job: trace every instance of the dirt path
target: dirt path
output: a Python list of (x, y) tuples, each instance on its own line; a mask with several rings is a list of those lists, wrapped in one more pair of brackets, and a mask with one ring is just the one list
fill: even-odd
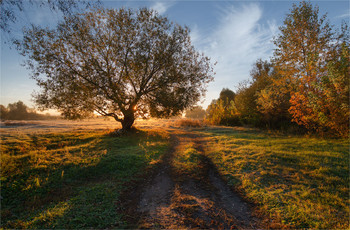
[[(189, 133), (172, 134), (172, 148), (164, 158), (157, 171), (132, 193), (129, 193), (132, 197), (127, 211), (135, 223), (135, 227), (140, 228), (163, 228), (172, 229), (197, 228), (204, 229), (213, 228), (218, 229), (222, 228), (227, 229), (247, 229), (258, 228), (258, 219), (252, 215), (251, 206), (240, 198), (239, 195), (232, 191), (221, 178), (210, 159), (205, 156), (205, 141), (202, 137)], [(193, 164), (190, 173), (176, 166), (176, 162), (182, 157), (181, 153), (191, 146), (197, 158), (193, 161), (198, 164)]]

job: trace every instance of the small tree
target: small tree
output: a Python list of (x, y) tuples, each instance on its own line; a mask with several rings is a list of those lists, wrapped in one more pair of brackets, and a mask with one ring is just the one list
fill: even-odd
[(237, 125), (241, 122), (239, 122), (238, 112), (234, 101), (235, 95), (235, 93), (229, 89), (225, 88), (220, 92), (220, 96), (218, 100), (213, 100), (207, 109), (207, 114), (206, 119), (208, 123), (219, 125), (217, 124), (224, 125)]
[(65, 17), (64, 22), (58, 25), (56, 29), (52, 30), (35, 27), (25, 31), (24, 39), (19, 45), (22, 54), (28, 57), (27, 66), (33, 70), (33, 77), (43, 91), (35, 95), (35, 101), (42, 108), (52, 108), (61, 111), (63, 116), (70, 119), (82, 118), (94, 112), (98, 113), (104, 116), (110, 116), (122, 124), (123, 130), (129, 130), (132, 126), (136, 117), (167, 117), (176, 115), (195, 104), (205, 92), (205, 87), (213, 78), (213, 69), (208, 57), (198, 53), (191, 44), (188, 28), (184, 28), (169, 22), (167, 18), (160, 16), (154, 11), (143, 8), (136, 11), (124, 9), (115, 10), (111, 9), (97, 9), (87, 13)]

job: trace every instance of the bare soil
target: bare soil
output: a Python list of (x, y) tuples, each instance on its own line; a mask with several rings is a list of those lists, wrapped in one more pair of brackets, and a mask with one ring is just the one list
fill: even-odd
[[(254, 215), (254, 209), (252, 205), (241, 198), (240, 195), (227, 185), (220, 175), (211, 161), (205, 154), (205, 139), (192, 133), (180, 133), (172, 134), (171, 140), (172, 144), (170, 151), (166, 154), (155, 171), (146, 178), (135, 186), (133, 190), (124, 194), (122, 206), (127, 207), (122, 211), (126, 214), (124, 219), (130, 224), (132, 228), (153, 228), (180, 229), (188, 228), (205, 229), (255, 229), (260, 227), (260, 221), (258, 217)], [(183, 148), (191, 142), (195, 148), (200, 154), (200, 164), (196, 173), (192, 175), (176, 170), (173, 166), (172, 161)]]

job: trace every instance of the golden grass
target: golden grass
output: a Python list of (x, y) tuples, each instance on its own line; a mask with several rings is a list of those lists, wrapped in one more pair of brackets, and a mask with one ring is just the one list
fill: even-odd
[(176, 125), (174, 126), (185, 127), (197, 127), (195, 128), (201, 127), (203, 126), (203, 122), (201, 120), (193, 119), (179, 119), (177, 120), (176, 120), (174, 124)]
[(336, 228), (345, 229), (349, 228), (349, 209), (350, 205), (349, 198), (349, 140), (340, 140), (277, 135), (272, 135), (252, 130), (238, 130), (234, 128), (209, 128), (201, 133), (207, 136), (209, 149), (208, 155), (217, 167), (220, 172), (227, 180), (229, 184), (240, 190), (248, 199), (257, 204), (261, 211), (267, 218), (270, 228), (313, 228), (332, 229)]

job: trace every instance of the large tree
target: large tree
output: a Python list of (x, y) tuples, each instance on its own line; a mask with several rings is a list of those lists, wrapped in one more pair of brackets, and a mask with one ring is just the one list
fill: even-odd
[(42, 90), (34, 95), (36, 103), (43, 108), (52, 108), (61, 111), (63, 116), (70, 119), (81, 118), (95, 112), (105, 116), (110, 116), (122, 124), (123, 131), (131, 128), (136, 117), (143, 116), (167, 117), (176, 115), (197, 102), (204, 93), (206, 85), (213, 79), (213, 70), (209, 58), (197, 52), (191, 44), (188, 28), (172, 23), (166, 18), (159, 15), (154, 11), (143, 8), (138, 10), (124, 9), (96, 9), (90, 12), (69, 16), (54, 29), (33, 27), (24, 31), (24, 39), (18, 46), (22, 54), (28, 57), (27, 65), (33, 72), (33, 77)]
[(279, 87), (287, 90), (283, 93), (291, 96), (290, 102), (291, 106), (289, 110), (295, 122), (309, 129), (317, 129), (318, 125), (317, 118), (318, 115), (313, 112), (314, 101), (311, 95), (315, 98), (319, 97), (322, 92), (319, 86), (323, 76), (327, 75), (327, 61), (333, 38), (333, 33), (329, 24), (326, 20), (326, 15), (319, 17), (318, 13), (319, 11), (318, 7), (313, 7), (311, 3), (303, 1), (298, 5), (294, 4), (292, 9), (284, 21), (284, 25), (280, 27), (280, 34), (275, 40), (276, 49), (274, 56), (274, 63), (277, 70), (281, 77), (276, 83), (287, 87)]
[(320, 133), (331, 133), (342, 136), (347, 136), (349, 132), (349, 46), (349, 29), (346, 24), (339, 35), (333, 31), (326, 19), (326, 15), (319, 17), (319, 10), (317, 6), (313, 7), (311, 3), (303, 1), (298, 5), (294, 4), (292, 9), (285, 19), (284, 24), (280, 29), (281, 32), (275, 41), (277, 47), (274, 56), (274, 65), (278, 71), (279, 77), (275, 79), (273, 88), (275, 92), (282, 89), (279, 93), (281, 95), (290, 95), (290, 106), (289, 111), (292, 116), (292, 120), (300, 125), (304, 126), (308, 129), (316, 131)]

